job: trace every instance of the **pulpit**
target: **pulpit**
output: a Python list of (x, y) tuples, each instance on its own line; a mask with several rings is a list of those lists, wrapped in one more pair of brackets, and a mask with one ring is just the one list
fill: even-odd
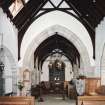
[(85, 92), (86, 90), (85, 94), (88, 95), (96, 95), (97, 94), (96, 91), (100, 86), (101, 85), (100, 82), (100, 78), (86, 78), (85, 81), (85, 87), (86, 85), (85, 90), (86, 88)]

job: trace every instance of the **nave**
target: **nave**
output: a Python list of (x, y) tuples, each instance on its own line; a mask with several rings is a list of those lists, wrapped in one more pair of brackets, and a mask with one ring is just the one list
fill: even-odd
[(0, 105), (58, 105), (56, 104), (63, 105), (105, 105), (105, 0), (42, 0), (0, 0)]
[(65, 100), (62, 100), (62, 99), (61, 95), (53, 94), (48, 94), (50, 95), (46, 95), (42, 96), (44, 100), (44, 102), (38, 102), (38, 100), (35, 101), (35, 105), (59, 105), (57, 104), (62, 105), (76, 105), (76, 101), (72, 99), (70, 99), (66, 97)]

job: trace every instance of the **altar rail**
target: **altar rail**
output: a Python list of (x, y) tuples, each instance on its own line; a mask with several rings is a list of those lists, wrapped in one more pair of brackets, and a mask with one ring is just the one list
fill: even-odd
[(77, 101), (77, 105), (105, 105), (105, 96), (78, 96)]
[(35, 105), (34, 98), (35, 97), (23, 96), (0, 96), (0, 105)]

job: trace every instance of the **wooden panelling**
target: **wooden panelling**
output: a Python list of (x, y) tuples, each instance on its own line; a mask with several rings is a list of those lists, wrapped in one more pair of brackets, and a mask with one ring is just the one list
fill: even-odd
[(105, 96), (78, 96), (77, 105), (105, 105)]
[(30, 97), (16, 96), (10, 96), (12, 97), (5, 96), (1, 96), (0, 99), (0, 105), (35, 105), (34, 102), (34, 97)]
[(96, 95), (97, 93), (96, 92), (96, 88), (97, 90), (100, 86), (100, 78), (86, 78), (85, 81), (86, 85), (85, 86), (85, 90), (86, 88), (85, 93), (87, 95)]

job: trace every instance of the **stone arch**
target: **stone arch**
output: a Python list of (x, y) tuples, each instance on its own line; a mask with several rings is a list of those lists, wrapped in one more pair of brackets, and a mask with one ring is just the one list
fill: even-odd
[(36, 39), (33, 39), (32, 43), (30, 45), (27, 50), (25, 55), (23, 59), (23, 65), (25, 65), (29, 64), (31, 55), (32, 55), (41, 42), (42, 42), (49, 37), (53, 35), (54, 35), (55, 32), (58, 32), (58, 34), (64, 37), (73, 43), (74, 45), (78, 50), (81, 56), (84, 63), (84, 67), (90, 67), (91, 65), (91, 60), (93, 60), (89, 58), (89, 55), (86, 48), (80, 39), (72, 32), (66, 28), (59, 25), (55, 25), (51, 27), (50, 27), (42, 32), (41, 34), (37, 35), (38, 36), (34, 38)]
[(73, 16), (63, 12), (59, 11), (55, 10), (57, 11), (54, 11), (47, 13), (40, 17), (32, 23), (26, 32), (22, 40), (20, 52), (20, 57), (22, 58), (24, 55), (29, 45), (36, 36), (37, 38), (38, 33), (39, 34), (50, 27), (55, 25), (59, 25), (64, 27), (70, 30), (78, 36), (80, 40), (81, 40), (88, 50), (89, 56), (92, 57), (93, 57), (93, 47), (91, 39), (88, 32), (81, 22), (79, 21), (74, 17)]
[(39, 45), (40, 44), (46, 39), (51, 36), (55, 34), (55, 32), (59, 32), (57, 33), (62, 36), (72, 42), (79, 52), (81, 56), (84, 63), (84, 68), (86, 68), (94, 65), (93, 54), (93, 48), (91, 39), (88, 32), (84, 26), (76, 19), (74, 17), (67, 14), (63, 12), (59, 11), (54, 11), (49, 13), (48, 13), (42, 16), (33, 22), (28, 29), (25, 34), (22, 41), (21, 46), (20, 53), (21, 58), (19, 62), (21, 68), (22, 67), (30, 67), (29, 63), (31, 60), (31, 56), (34, 55), (34, 52)]
[[(4, 56), (5, 56), (5, 60), (4, 60), (4, 63), (5, 65), (9, 65), (10, 67), (9, 68), (10, 68), (11, 72), (12, 75), (8, 74), (8, 75), (4, 75), (4, 77), (5, 79), (9, 79), (9, 78), (12, 79), (12, 86), (11, 86), (12, 88), (11, 88), (11, 92), (16, 93), (17, 92), (17, 89), (16, 88), (17, 86), (16, 86), (16, 83), (17, 83), (17, 71), (16, 70), (17, 67), (16, 67), (18, 65), (16, 64), (15, 60), (10, 50), (6, 46), (3, 46), (4, 49)], [(8, 69), (8, 67), (7, 66), (5, 66), (5, 69)], [(8, 59), (8, 62), (9, 64), (6, 63)], [(9, 84), (7, 83), (7, 85)], [(5, 63), (6, 63), (6, 64)], [(6, 87), (7, 87), (7, 86)]]

